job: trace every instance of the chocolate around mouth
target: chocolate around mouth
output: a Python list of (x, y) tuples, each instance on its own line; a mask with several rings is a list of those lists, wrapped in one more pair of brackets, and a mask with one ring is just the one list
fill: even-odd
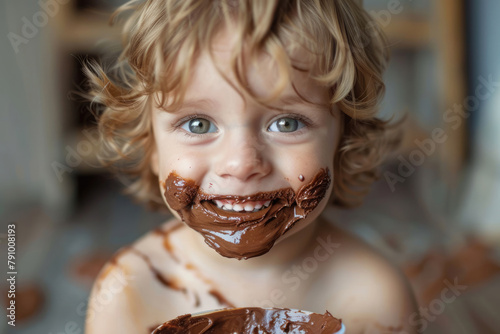
[[(315, 209), (326, 194), (331, 182), (330, 174), (328, 169), (321, 169), (312, 181), (300, 188), (296, 194), (291, 187), (269, 192), (262, 192), (249, 196), (224, 196), (204, 193), (192, 180), (182, 178), (174, 172), (169, 175), (164, 184), (165, 190), (165, 197), (170, 207), (179, 213), (182, 220), (189, 226), (204, 236), (206, 243), (224, 257), (243, 259), (259, 256), (268, 252), (273, 246), (277, 239), (288, 231), (300, 220), (305, 218), (311, 211)], [(236, 212), (224, 210), (217, 207), (213, 201), (223, 199), (234, 200), (238, 203), (249, 201), (271, 201), (270, 207), (254, 212)]]

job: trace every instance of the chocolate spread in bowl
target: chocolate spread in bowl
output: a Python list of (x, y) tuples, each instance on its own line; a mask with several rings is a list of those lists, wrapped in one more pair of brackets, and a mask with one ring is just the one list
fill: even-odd
[[(314, 210), (325, 196), (331, 182), (330, 174), (328, 169), (321, 169), (311, 181), (300, 188), (297, 193), (291, 188), (287, 188), (245, 196), (231, 195), (226, 196), (203, 193), (194, 181), (182, 178), (175, 173), (171, 173), (164, 183), (166, 201), (172, 209), (178, 212), (182, 220), (189, 226), (204, 236), (207, 244), (223, 256), (231, 258), (245, 259), (262, 255), (268, 252), (273, 246), (277, 239), (287, 232), (300, 220), (305, 218), (310, 212)], [(245, 201), (271, 201), (270, 207), (254, 212), (234, 212), (221, 209), (215, 204), (213, 200), (232, 200), (239, 204)]]
[(237, 308), (224, 310), (198, 315), (193, 315), (187, 314), (165, 323), (156, 329), (152, 334), (164, 334), (187, 333), (195, 334), (202, 333), (239, 333), (244, 334), (263, 333), (273, 333), (334, 334), (340, 332), (343, 327), (341, 320), (335, 318), (328, 312), (322, 315), (320, 314), (288, 309)]

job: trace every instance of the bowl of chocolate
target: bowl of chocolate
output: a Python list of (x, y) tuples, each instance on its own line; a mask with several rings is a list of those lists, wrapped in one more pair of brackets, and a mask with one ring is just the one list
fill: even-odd
[(225, 309), (194, 314), (188, 314), (180, 316), (163, 324), (153, 331), (152, 334), (169, 334), (182, 333), (199, 334), (204, 333), (208, 334), (215, 333), (261, 334), (282, 333), (325, 334), (345, 334), (345, 328), (340, 319), (335, 318), (328, 312), (321, 314), (298, 310), (274, 308), (267, 309), (254, 307), (244, 308)]

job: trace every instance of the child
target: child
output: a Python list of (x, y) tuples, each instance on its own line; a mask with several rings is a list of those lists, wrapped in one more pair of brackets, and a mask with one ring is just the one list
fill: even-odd
[(112, 80), (95, 64), (86, 71), (92, 85), (93, 100), (106, 106), (98, 122), (110, 163), (117, 163), (137, 181), (129, 189), (139, 199), (158, 207), (166, 205), (176, 217), (121, 251), (102, 269), (93, 289), (87, 314), (86, 333), (149, 333), (158, 325), (179, 315), (228, 307), (286, 307), (322, 313), (326, 310), (343, 320), (349, 333), (413, 332), (417, 315), (412, 293), (402, 275), (366, 244), (334, 225), (335, 218), (320, 216), (329, 201), (344, 206), (356, 204), (376, 177), (375, 168), (394, 144), (387, 136), (388, 124), (376, 118), (377, 105), (383, 93), (382, 73), (386, 62), (386, 51), (381, 33), (355, 0), (252, 1), (218, 0), (148, 0), (124, 5), (118, 12), (133, 11), (125, 27), (126, 46), (118, 67), (119, 80)]

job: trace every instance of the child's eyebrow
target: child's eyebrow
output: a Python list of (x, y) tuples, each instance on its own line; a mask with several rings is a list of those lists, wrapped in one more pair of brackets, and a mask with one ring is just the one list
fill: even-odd
[[(316, 103), (306, 100), (295, 94), (287, 94), (279, 99), (277, 105), (273, 108), (281, 109), (280, 106), (285, 105), (295, 105), (299, 104), (314, 109), (318, 111), (322, 111), (329, 110), (331, 106)], [(180, 111), (185, 109), (208, 108), (212, 108), (216, 109), (219, 104), (215, 100), (208, 98), (188, 98), (190, 99), (185, 99), (176, 111)], [(166, 109), (160, 108), (166, 111)]]
[(197, 98), (193, 98), (195, 99), (185, 99), (182, 103), (178, 110), (180, 110), (188, 108), (205, 108), (209, 107), (210, 108), (214, 108), (218, 105), (216, 101), (212, 99), (202, 98), (203, 99)]

